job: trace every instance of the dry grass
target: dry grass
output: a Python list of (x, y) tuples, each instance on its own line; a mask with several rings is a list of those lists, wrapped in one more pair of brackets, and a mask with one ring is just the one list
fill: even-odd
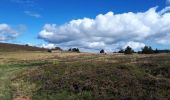
[(37, 51), (32, 52), (30, 51), (23, 51), (25, 52), (21, 51), (23, 52), (1, 52), (0, 55), (0, 64), (4, 64), (8, 63), (21, 61), (23, 60), (27, 61), (34, 60), (41, 60), (52, 59), (61, 58), (59, 57), (65, 58), (63, 57), (67, 58), (67, 57), (79, 55), (80, 54), (74, 53), (52, 53)]
[(170, 54), (144, 55), (140, 55), (136, 54), (132, 55), (114, 54), (105, 55), (84, 53), (59, 53), (37, 52), (14, 52), (12, 53), (0, 53), (0, 75), (0, 96), (7, 100), (11, 100), (9, 99), (12, 98), (17, 100), (22, 98), (26, 98), (25, 100), (64, 100), (94, 100), (94, 99), (98, 100), (102, 99), (106, 100), (111, 99), (124, 99), (122, 100), (130, 99), (134, 100), (139, 99), (143, 99), (166, 100), (170, 99), (170, 65)]

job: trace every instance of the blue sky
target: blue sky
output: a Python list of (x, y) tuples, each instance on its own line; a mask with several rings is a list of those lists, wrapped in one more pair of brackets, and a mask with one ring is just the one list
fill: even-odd
[[(115, 16), (122, 18), (123, 14), (130, 12), (134, 13), (132, 15), (138, 16), (138, 13), (142, 13), (147, 14), (147, 10), (149, 13), (149, 9), (156, 7), (154, 12), (158, 13), (169, 5), (168, 0), (107, 0), (47, 0), (1, 0), (0, 7), (0, 31), (2, 39), (0, 37), (1, 42), (6, 42), (24, 44), (29, 43), (33, 45), (43, 46), (48, 47), (56, 46), (60, 46), (64, 48), (74, 47), (78, 47), (84, 50), (100, 49), (102, 48), (110, 50), (114, 50), (125, 47), (125, 46), (129, 45), (137, 49), (145, 45), (150, 45), (155, 48), (166, 49), (164, 48), (170, 49), (169, 36), (170, 38), (170, 28), (167, 26), (170, 25), (169, 20), (167, 20), (165, 26), (167, 30), (166, 30), (165, 34), (161, 34), (154, 31), (152, 36), (148, 35), (148, 37), (142, 37), (142, 39), (135, 39), (140, 37), (135, 37), (131, 39), (126, 39), (132, 36), (131, 35), (126, 35), (127, 30), (116, 31), (114, 29), (118, 26), (123, 27), (120, 25), (116, 25), (116, 27), (111, 27), (113, 30), (110, 32), (109, 26), (105, 25), (107, 29), (100, 30), (96, 29), (97, 23), (101, 21), (97, 21), (97, 16), (101, 14), (104, 16), (99, 20), (104, 20), (103, 17), (107, 19), (110, 13), (110, 17), (111, 15), (114, 23), (116, 21)], [(79, 22), (86, 25), (89, 20), (93, 20), (96, 26), (96, 27), (90, 26), (90, 29), (89, 29), (79, 26), (71, 27), (79, 31), (77, 34), (75, 31), (69, 29), (71, 25), (71, 21), (75, 21), (72, 23), (77, 25), (78, 19), (80, 20)], [(115, 31), (121, 34), (125, 34), (125, 37), (117, 38), (121, 35), (116, 35)], [(164, 14), (169, 14), (168, 7), (167, 10)], [(158, 35), (164, 35), (164, 37), (159, 38)], [(67, 32), (61, 30), (62, 27), (67, 27), (63, 29)], [(160, 20), (162, 21), (164, 17), (162, 13), (162, 17)], [(135, 33), (135, 35), (141, 34), (140, 31), (139, 33)], [(135, 31), (127, 31), (133, 33), (137, 31)], [(124, 20), (119, 21), (121, 22), (125, 23)], [(88, 36), (93, 39), (86, 38)], [(85, 17), (88, 20), (84, 20)], [(99, 35), (100, 31), (102, 35)], [(126, 14), (129, 16), (131, 14)], [(140, 17), (138, 19), (140, 22)], [(143, 23), (146, 21), (141, 21)], [(126, 26), (131, 26), (127, 24)], [(99, 30), (95, 32), (94, 30)], [(155, 40), (157, 42), (152, 42)], [(109, 40), (113, 39), (114, 41)], [(149, 26), (149, 28), (153, 28)], [(110, 33), (111, 35), (107, 35)], [(80, 38), (79, 40), (76, 38)]]

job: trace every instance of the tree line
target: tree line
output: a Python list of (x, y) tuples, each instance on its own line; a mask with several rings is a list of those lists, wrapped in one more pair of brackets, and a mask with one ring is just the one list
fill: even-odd
[[(119, 53), (130, 54), (136, 53), (141, 54), (149, 54), (164, 53), (170, 53), (170, 50), (164, 50), (154, 49), (156, 50), (152, 49), (152, 47), (151, 46), (147, 46), (143, 47), (140, 51), (136, 52), (129, 46), (128, 46), (124, 49), (122, 49), (117, 52), (113, 52), (115, 53)], [(68, 52), (73, 52), (80, 53), (80, 52), (79, 48), (70, 48), (69, 47)], [(54, 50), (63, 51), (60, 47), (56, 47), (52, 49), (48, 49), (48, 52), (52, 52)], [(103, 49), (99, 51), (101, 52), (99, 53), (104, 54), (105, 52), (105, 50)]]
[[(141, 51), (136, 52), (129, 46), (128, 46), (124, 49), (122, 49), (117, 52), (113, 52), (115, 53), (119, 53), (130, 54), (136, 53), (141, 54), (150, 54), (163, 53), (170, 53), (170, 50), (161, 50), (155, 49), (154, 51), (154, 48), (153, 50), (151, 46), (145, 46), (145, 47), (141, 49)], [(99, 52), (101, 53), (105, 53), (105, 51), (103, 49)]]
[[(70, 48), (69, 47), (68, 52), (75, 52), (80, 53), (80, 52), (79, 48)], [(52, 49), (48, 49), (48, 52), (52, 53), (50, 52), (54, 51), (63, 51), (60, 47), (56, 47)]]

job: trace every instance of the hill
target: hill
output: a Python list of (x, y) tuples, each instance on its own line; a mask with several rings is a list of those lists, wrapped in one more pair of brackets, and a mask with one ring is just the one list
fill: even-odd
[(21, 56), (13, 56), (12, 57), (13, 53), (8, 53), (4, 56), (0, 56), (3, 61), (0, 68), (0, 85), (2, 88), (0, 91), (0, 98), (4, 98), (1, 100), (169, 100), (170, 98), (170, 59), (170, 54), (153, 54), (149, 55), (141, 54), (128, 55), (118, 54), (117, 55), (113, 54), (104, 55), (100, 54), (80, 53), (59, 53), (37, 52), (17, 52), (17, 55), (23, 55)]
[(170, 61), (170, 53), (150, 54), (135, 54), (131, 55), (117, 54), (105, 54), (107, 55), (99, 54), (82, 53), (64, 52), (60, 53), (36, 52), (4, 52), (0, 54), (0, 100), (170, 100)]
[(4, 43), (0, 43), (0, 52), (9, 52), (22, 51), (47, 51), (47, 49), (36, 47), (25, 45), (14, 44)]

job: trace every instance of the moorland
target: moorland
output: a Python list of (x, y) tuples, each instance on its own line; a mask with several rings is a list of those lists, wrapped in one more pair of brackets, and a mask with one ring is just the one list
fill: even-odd
[(36, 48), (31, 48), (23, 46), (16, 46), (12, 49), (8, 48), (6, 49), (4, 48), (0, 50), (0, 100), (170, 100), (170, 54), (166, 53), (154, 54), (137, 54), (125, 55), (120, 53), (114, 54), (108, 54), (86, 53), (76, 53), (70, 52), (50, 53), (43, 49)]

